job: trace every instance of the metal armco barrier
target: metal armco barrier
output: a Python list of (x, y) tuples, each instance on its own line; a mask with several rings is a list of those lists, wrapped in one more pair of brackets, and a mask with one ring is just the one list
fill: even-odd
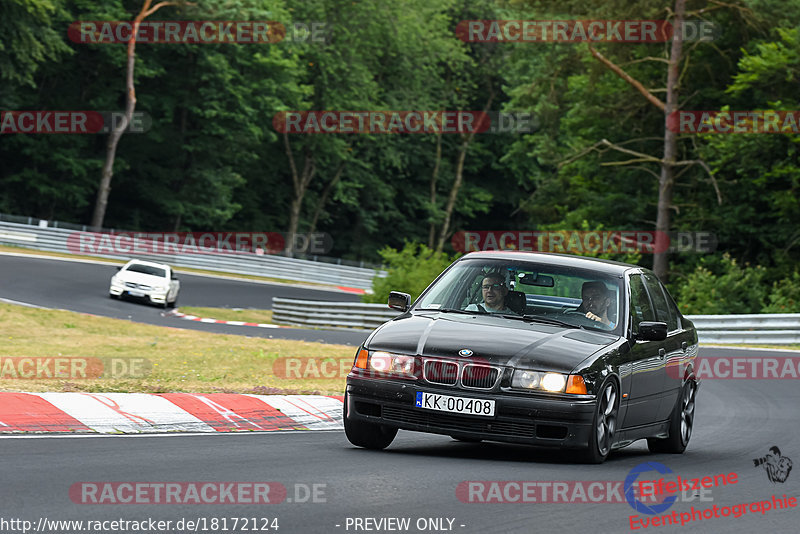
[(316, 327), (373, 329), (401, 314), (396, 310), (388, 308), (386, 304), (364, 304), (345, 302), (331, 302), (289, 299), (273, 297), (273, 322), (285, 324)]
[(685, 316), (694, 323), (701, 343), (760, 344), (800, 344), (800, 314), (742, 314), (738, 315), (691, 315)]
[[(372, 269), (325, 263), (273, 255), (211, 253), (193, 254), (152, 254), (131, 252), (130, 254), (125, 253), (103, 254), (102, 258), (129, 260), (134, 258), (166, 263), (179, 267), (186, 267), (221, 272), (261, 276), (296, 281), (311, 282), (363, 289), (371, 288), (373, 276), (385, 276), (384, 272)], [(67, 238), (78, 230), (37, 226), (7, 222), (0, 222), (0, 243), (15, 245), (31, 249), (72, 254), (67, 245)]]
[[(800, 344), (800, 314), (751, 314), (747, 315), (695, 315), (687, 316), (696, 326), (700, 343), (763, 344)], [(273, 319), (276, 323), (320, 327), (345, 327), (367, 329), (373, 329), (399, 315), (399, 311), (388, 308), (385, 304), (366, 304), (301, 300), (278, 298), (273, 298)]]

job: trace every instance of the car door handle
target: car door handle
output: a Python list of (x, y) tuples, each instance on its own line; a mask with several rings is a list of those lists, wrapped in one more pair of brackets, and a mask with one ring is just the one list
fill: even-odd
[(688, 345), (688, 344), (685, 340), (683, 343), (682, 341), (681, 347), (683, 352), (686, 352)]
[(663, 359), (665, 357), (666, 353), (665, 347), (664, 349), (663, 347), (659, 349), (659, 358)]

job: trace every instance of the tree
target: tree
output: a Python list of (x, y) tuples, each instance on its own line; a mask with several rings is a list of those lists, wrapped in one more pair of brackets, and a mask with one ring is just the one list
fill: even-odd
[(184, 0), (176, 1), (164, 0), (151, 7), (153, 0), (145, 0), (138, 14), (133, 18), (131, 35), (127, 45), (126, 88), (125, 111), (121, 121), (113, 125), (106, 146), (106, 155), (99, 184), (96, 202), (91, 224), (92, 228), (98, 230), (102, 228), (107, 207), (113, 173), (113, 169), (117, 146), (125, 130), (130, 125), (136, 105), (136, 96), (134, 82), (136, 35), (143, 20), (164, 7), (182, 5)]

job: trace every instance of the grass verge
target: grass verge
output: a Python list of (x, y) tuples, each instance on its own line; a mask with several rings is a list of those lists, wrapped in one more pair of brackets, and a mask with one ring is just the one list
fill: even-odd
[[(0, 322), (3, 326), (0, 356), (0, 391), (32, 391), (131, 392), (151, 393), (174, 392), (221, 392), (279, 394), (343, 394), (345, 381), (343, 372), (329, 379), (316, 372), (297, 374), (300, 378), (289, 379), (281, 377), (281, 365), (272, 366), (280, 358), (314, 359), (318, 362), (324, 358), (344, 361), (341, 368), (347, 369), (353, 361), (354, 347), (289, 340), (257, 338), (209, 333), (133, 323), (128, 321), (94, 316), (65, 311), (35, 309), (0, 303)], [(63, 378), (18, 378), (20, 371), (30, 372), (30, 367), (21, 367), (21, 357), (41, 361), (48, 358), (96, 358), (143, 359), (150, 372), (141, 378), (83, 378), (72, 376)]]

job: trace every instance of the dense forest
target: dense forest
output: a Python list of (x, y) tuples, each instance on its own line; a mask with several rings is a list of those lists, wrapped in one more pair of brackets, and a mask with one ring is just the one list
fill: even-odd
[[(796, 265), (800, 254), (800, 133), (690, 133), (665, 129), (666, 116), (677, 110), (800, 110), (800, 0), (614, 0), (601, 2), (526, 0), (205, 0), (152, 3), (148, 0), (3, 0), (0, 9), (0, 110), (72, 110), (125, 111), (129, 45), (82, 42), (68, 31), (75, 21), (128, 21), (145, 14), (144, 20), (278, 21), (286, 32), (270, 43), (137, 43), (132, 74), (137, 110), (151, 120), (148, 130), (119, 137), (102, 227), (169, 232), (215, 230), (326, 232), (333, 238), (332, 256), (374, 262), (387, 259), (387, 250), (415, 242), (452, 255), (451, 236), (465, 230), (658, 230), (714, 233), (717, 245), (713, 253), (672, 253), (656, 271), (684, 296), (689, 311), (799, 311), (800, 283)], [(60, 135), (3, 133), (0, 137), (0, 212), (84, 224), (96, 223), (98, 195), (111, 134)], [(283, 112), (325, 110), (463, 110), (528, 114), (536, 118), (534, 131), (472, 134), (289, 133), (274, 119)], [(698, 20), (714, 27), (713, 39), (661, 40), (657, 42), (473, 42), (456, 32), (464, 20)], [(616, 257), (653, 267), (653, 254)], [(709, 292), (732, 300), (709, 308)]]

